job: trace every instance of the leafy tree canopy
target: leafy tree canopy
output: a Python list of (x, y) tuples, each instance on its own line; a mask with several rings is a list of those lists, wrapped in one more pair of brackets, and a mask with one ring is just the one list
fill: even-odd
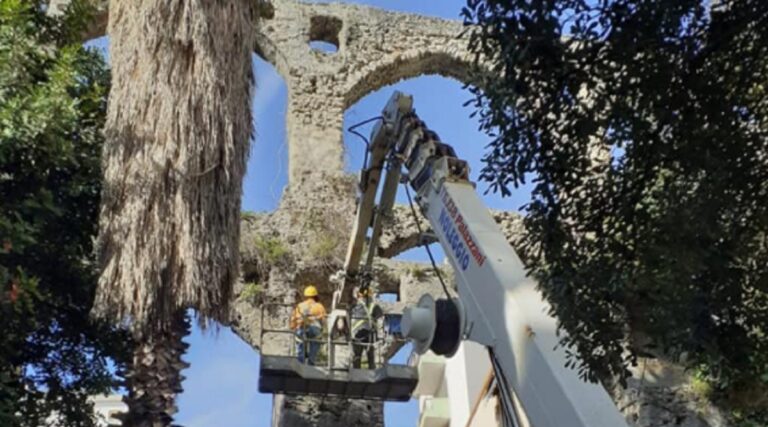
[(474, 102), (484, 130), (494, 137), (488, 149), (481, 178), (503, 194), (530, 178), (534, 188), (531, 201), (525, 206), (527, 235), (522, 245), (522, 255), (550, 303), (563, 331), (561, 344), (577, 348), (581, 356), (570, 361), (586, 379), (626, 378), (628, 365), (645, 353), (682, 358), (725, 388), (764, 387), (768, 382), (768, 177), (768, 2), (761, 0), (706, 1), (698, 0), (470, 0), (463, 12), (466, 22), (479, 26), (471, 33), (471, 48), (490, 73), (479, 74)]
[(122, 334), (105, 325), (91, 323), (88, 318), (97, 277), (92, 261), (92, 242), (96, 232), (100, 185), (100, 150), (110, 75), (98, 53), (83, 48), (78, 38), (89, 11), (80, 2), (74, 2), (68, 13), (57, 19), (46, 16), (44, 1), (0, 0), (0, 325), (4, 326), (0, 339), (0, 426), (39, 426), (54, 411), (61, 419), (61, 424), (69, 426), (92, 426), (93, 422), (87, 395), (109, 391), (117, 379), (109, 361), (123, 367), (126, 341)]

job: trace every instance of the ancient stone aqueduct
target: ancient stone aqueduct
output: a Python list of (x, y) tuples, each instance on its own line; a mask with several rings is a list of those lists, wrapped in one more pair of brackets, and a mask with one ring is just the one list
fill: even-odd
[[(471, 63), (465, 41), (459, 37), (463, 29), (462, 23), (399, 13), (387, 12), (367, 7), (339, 4), (304, 4), (291, 1), (275, 1), (273, 17), (262, 20), (256, 49), (259, 54), (275, 66), (287, 83), (289, 95), (287, 118), (287, 134), (289, 150), (289, 178), (292, 185), (300, 185), (302, 175), (315, 172), (320, 168), (333, 173), (342, 172), (342, 124), (344, 111), (366, 94), (405, 78), (426, 74), (438, 74), (466, 81)], [(315, 40), (328, 42), (338, 46), (338, 52), (331, 54), (311, 50), (308, 43)], [(320, 165), (316, 160), (322, 158)]]
[[(292, 290), (277, 291), (290, 282), (294, 290), (302, 281), (309, 280), (326, 284), (331, 268), (319, 264), (311, 248), (300, 249), (300, 241), (306, 237), (296, 225), (311, 223), (312, 210), (343, 213), (342, 223), (326, 223), (319, 228), (329, 230), (350, 230), (354, 212), (355, 180), (343, 175), (343, 117), (345, 110), (368, 93), (403, 79), (425, 74), (438, 74), (467, 81), (471, 64), (465, 41), (460, 38), (463, 28), (462, 23), (406, 14), (388, 12), (368, 7), (338, 4), (307, 4), (290, 1), (274, 1), (274, 13), (263, 18), (257, 39), (256, 52), (273, 65), (285, 80), (288, 88), (288, 105), (286, 122), (289, 164), (289, 183), (278, 211), (254, 227), (263, 233), (272, 228), (289, 244), (293, 245), (291, 252), (307, 254), (291, 265), (303, 272), (299, 275), (287, 275), (279, 267), (271, 269), (267, 293), (290, 302), (295, 297)], [(272, 425), (384, 425), (381, 403), (327, 399), (275, 397)], [(379, 290), (399, 293), (401, 302), (414, 301), (425, 290), (438, 289), (431, 276), (420, 280), (407, 273), (410, 269), (399, 262), (380, 267)], [(391, 226), (381, 250), (391, 256), (416, 244), (416, 234), (403, 210), (394, 220), (402, 224)], [(252, 307), (237, 303), (232, 321), (236, 331), (253, 344), (257, 328), (246, 326), (260, 324)], [(323, 41), (337, 45), (337, 52), (328, 54), (310, 49), (309, 41)], [(335, 259), (337, 265), (342, 258), (347, 236), (342, 232)], [(244, 274), (250, 274), (248, 249), (244, 247)], [(242, 239), (246, 245), (253, 229), (245, 228)], [(331, 286), (323, 286), (327, 293)]]
[[(354, 216), (357, 178), (344, 173), (343, 115), (348, 108), (367, 94), (400, 80), (426, 74), (437, 74), (468, 83), (473, 60), (462, 34), (465, 29), (461, 22), (386, 11), (360, 5), (305, 3), (294, 0), (273, 0), (262, 11), (253, 51), (276, 67), (288, 86), (287, 133), (289, 181), (277, 210), (270, 213), (246, 216), (242, 222), (241, 255), (244, 281), (261, 283), (265, 299), (287, 303), (295, 302), (297, 289), (309, 282), (318, 283), (322, 298), (328, 300), (333, 289), (328, 277), (341, 267), (348, 236)], [(359, 426), (374, 427), (383, 425), (383, 404), (376, 402), (311, 397), (291, 398), (276, 395), (273, 406), (272, 426)], [(636, 414), (637, 425), (672, 426), (683, 418), (687, 426), (709, 426), (699, 423), (694, 411), (669, 386), (656, 393), (630, 389), (617, 397), (626, 415)], [(397, 293), (400, 301), (384, 309), (396, 309), (413, 302), (424, 292), (440, 292), (437, 280), (424, 266), (384, 259), (377, 267), (377, 281), (380, 292)], [(261, 307), (259, 301), (236, 295), (229, 326), (255, 349), (265, 352), (261, 340)], [(405, 207), (397, 207), (378, 250), (382, 258), (390, 258), (418, 244), (418, 233)], [(519, 216), (510, 212), (493, 212), (508, 240), (514, 243), (521, 230)], [(102, 1), (103, 6), (88, 34), (88, 38), (106, 35), (108, 2)], [(321, 41), (333, 44), (339, 49), (332, 54), (310, 48), (310, 41)], [(275, 309), (266, 318), (279, 325), (287, 322), (287, 310)], [(291, 344), (291, 340), (275, 338), (263, 341), (276, 352)], [(279, 256), (264, 255), (264, 242), (281, 246)], [(645, 402), (665, 398), (662, 412), (647, 413), (656, 406)], [(52, 5), (65, 4), (70, 0), (52, 0)], [(235, 289), (242, 294), (243, 283)]]

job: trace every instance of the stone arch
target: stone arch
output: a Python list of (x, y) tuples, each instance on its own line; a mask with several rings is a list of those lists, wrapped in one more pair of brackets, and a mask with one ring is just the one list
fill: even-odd
[(386, 57), (365, 67), (350, 83), (345, 93), (345, 108), (349, 107), (366, 95), (382, 87), (393, 84), (399, 81), (424, 75), (432, 74), (454, 79), (467, 84), (471, 84), (471, 71), (475, 65), (466, 56), (444, 51), (412, 50), (396, 56)]
[(396, 55), (389, 55), (364, 67), (350, 78), (344, 94), (345, 109), (353, 105), (368, 94), (386, 86), (405, 80), (425, 75), (436, 75), (453, 79), (468, 85), (481, 85), (473, 77), (473, 72), (490, 73), (490, 69), (483, 63), (475, 63), (473, 56), (462, 44), (467, 43), (465, 38), (457, 38), (452, 40), (449, 46), (441, 45), (435, 46), (434, 50), (428, 48), (414, 49), (403, 52)]
[(260, 57), (273, 66), (286, 83), (290, 74), (290, 70), (288, 58), (286, 56), (279, 48), (272, 38), (260, 31), (255, 35), (255, 43), (253, 48), (253, 52)]

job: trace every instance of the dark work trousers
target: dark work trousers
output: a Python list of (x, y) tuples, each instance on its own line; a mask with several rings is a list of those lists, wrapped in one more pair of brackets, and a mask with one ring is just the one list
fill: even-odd
[(368, 369), (374, 369), (375, 365), (374, 358), (375, 354), (375, 350), (373, 345), (374, 335), (372, 331), (367, 329), (359, 329), (355, 334), (353, 338), (353, 368), (360, 369), (362, 360), (362, 354), (364, 350), (367, 352)]

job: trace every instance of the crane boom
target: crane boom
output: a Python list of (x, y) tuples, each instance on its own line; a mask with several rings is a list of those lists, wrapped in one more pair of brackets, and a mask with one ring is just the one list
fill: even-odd
[(372, 236), (369, 252), (375, 249), (381, 222), (378, 218), (391, 208), (392, 182), (400, 177), (402, 164), (409, 184), (416, 192), (415, 200), (432, 228), (455, 272), (458, 290), (458, 300), (454, 310), (434, 310), (435, 302), (426, 297), (418, 306), (407, 309), (403, 319), (403, 332), (415, 341), (416, 348), (422, 352), (429, 348), (439, 354), (452, 355), (461, 339), (475, 341), (487, 347), (497, 369), (497, 379), (504, 382), (514, 393), (531, 425), (537, 427), (609, 427), (626, 426), (626, 422), (602, 386), (582, 381), (574, 370), (566, 368), (566, 350), (558, 346), (557, 320), (549, 315), (549, 306), (537, 290), (535, 281), (527, 276), (523, 265), (469, 181), (467, 163), (457, 158), (452, 148), (444, 143), (417, 118), (410, 96), (395, 92), (384, 110), (383, 122), (374, 129), (371, 140), (377, 142), (370, 149), (375, 150), (378, 170), (372, 172), (377, 185), (384, 157), (392, 166), (386, 172), (397, 176), (384, 180), (390, 184), (386, 199), (377, 209), (373, 206), (376, 189), (367, 188), (366, 206), (358, 206), (358, 213), (365, 223), (356, 226), (348, 258), (355, 262), (354, 272), (361, 257), (354, 249), (364, 246), (354, 238), (364, 238), (370, 224), (379, 224)]

